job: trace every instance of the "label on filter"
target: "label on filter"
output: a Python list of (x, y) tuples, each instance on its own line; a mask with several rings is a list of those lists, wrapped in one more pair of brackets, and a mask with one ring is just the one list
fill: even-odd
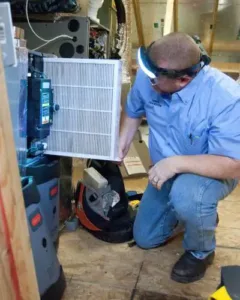
[(42, 125), (47, 124), (49, 123), (50, 119), (50, 97), (49, 92), (43, 92), (42, 95), (42, 102), (41, 117), (41, 121)]
[(0, 44), (6, 44), (6, 37), (5, 24), (2, 22), (0, 22)]

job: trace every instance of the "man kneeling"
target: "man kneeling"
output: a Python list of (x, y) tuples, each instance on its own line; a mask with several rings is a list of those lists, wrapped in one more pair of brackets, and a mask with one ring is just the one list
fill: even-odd
[(218, 70), (207, 65), (206, 59), (193, 39), (188, 35), (181, 33), (172, 33), (155, 42), (145, 51), (141, 49), (138, 56), (140, 68), (137, 74), (134, 85), (129, 94), (125, 109), (125, 115), (121, 130), (119, 156), (121, 160), (125, 157), (143, 116), (147, 118), (149, 129), (149, 147), (150, 155), (153, 165), (149, 172), (149, 183), (141, 202), (134, 226), (134, 238), (139, 247), (146, 249), (156, 247), (166, 242), (172, 235), (175, 228), (180, 223), (184, 225), (185, 231), (183, 246), (186, 251), (173, 268), (171, 278), (179, 282), (188, 283), (201, 279), (204, 275), (207, 267), (213, 261), (216, 244), (215, 237), (215, 230), (217, 223), (217, 206), (219, 201), (231, 193), (236, 186), (240, 173), (240, 86), (232, 79)]

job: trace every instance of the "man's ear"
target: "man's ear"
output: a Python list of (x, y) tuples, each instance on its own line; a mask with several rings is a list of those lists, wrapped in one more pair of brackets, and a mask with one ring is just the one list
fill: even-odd
[(190, 76), (186, 75), (183, 76), (178, 79), (178, 83), (181, 88), (185, 87), (192, 79)]

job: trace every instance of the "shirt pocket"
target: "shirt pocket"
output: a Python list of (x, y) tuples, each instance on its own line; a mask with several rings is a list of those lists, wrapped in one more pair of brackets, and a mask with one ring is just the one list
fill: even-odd
[(194, 130), (187, 133), (186, 150), (186, 154), (189, 155), (193, 155), (206, 154), (208, 150), (208, 130), (206, 129), (202, 129), (200, 130)]

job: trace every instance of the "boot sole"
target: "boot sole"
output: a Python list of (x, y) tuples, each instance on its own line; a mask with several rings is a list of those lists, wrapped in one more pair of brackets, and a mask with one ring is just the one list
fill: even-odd
[[(197, 275), (199, 276), (191, 277), (181, 276), (176, 274), (172, 272), (171, 274), (171, 278), (172, 280), (177, 282), (186, 284), (195, 282), (201, 280), (204, 276), (206, 272), (206, 270), (204, 273)], [(215, 254), (214, 256), (213, 254), (211, 258), (209, 258), (209, 259), (206, 263), (207, 267), (213, 264)]]

